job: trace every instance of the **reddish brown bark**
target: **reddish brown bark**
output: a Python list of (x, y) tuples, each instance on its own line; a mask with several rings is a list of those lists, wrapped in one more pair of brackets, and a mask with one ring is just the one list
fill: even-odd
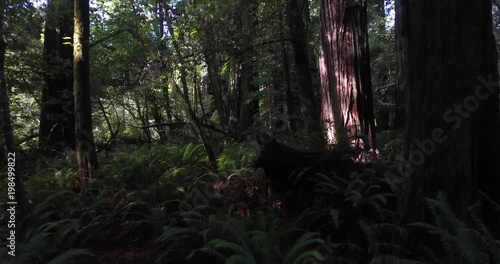
[(74, 0), (74, 30), (73, 41), (74, 53), (73, 76), (74, 82), (73, 87), (75, 111), (75, 124), (76, 144), (77, 160), (81, 184), (82, 193), (87, 192), (89, 181), (97, 168), (98, 164), (92, 131), (91, 100), (90, 91), (89, 66), (89, 30), (90, 25), (89, 14), (89, 0)]
[(65, 147), (75, 148), (75, 135), (73, 85), (72, 67), (73, 61), (73, 49), (71, 44), (71, 38), (73, 34), (73, 3), (70, 1), (57, 1), (49, 0), (47, 3), (47, 11), (44, 38), (44, 56), (46, 64), (45, 80), (46, 86), (42, 91), (40, 126), (39, 129), (39, 144), (40, 148), (55, 150), (60, 150)]
[(321, 7), (321, 43), (320, 64), (323, 126), (327, 134), (328, 143), (334, 143), (364, 134), (368, 140), (354, 140), (355, 145), (369, 148), (374, 146), (374, 124), (373, 105), (368, 44), (366, 3), (349, 4), (345, 1), (335, 0), (323, 0)]
[[(452, 209), (460, 219), (465, 219), (470, 206), (477, 201), (477, 191), (481, 190), (498, 203), (499, 199), (500, 181), (498, 166), (498, 127), (499, 105), (497, 57), (492, 29), (491, 1), (482, 1), (471, 5), (469, 1), (461, 0), (444, 0), (438, 1), (425, 0), (411, 2), (409, 13), (411, 34), (408, 43), (409, 75), (408, 96), (406, 100), (407, 113), (405, 146), (407, 165), (406, 173), (410, 178), (407, 195), (402, 212), (403, 220), (408, 223), (419, 221), (434, 221), (423, 200), (426, 196), (434, 198), (439, 191), (444, 191)], [(493, 232), (498, 234), (498, 218), (494, 218), (492, 213), (485, 211), (484, 219), (490, 228), (497, 228)]]

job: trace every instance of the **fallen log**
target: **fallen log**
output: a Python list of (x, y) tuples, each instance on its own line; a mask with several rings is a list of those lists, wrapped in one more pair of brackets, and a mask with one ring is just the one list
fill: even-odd
[(263, 144), (261, 152), (254, 165), (255, 168), (263, 168), (269, 181), (269, 186), (274, 194), (283, 198), (283, 206), (288, 213), (295, 214), (311, 206), (314, 201), (315, 183), (309, 180), (317, 173), (338, 172), (347, 172), (354, 166), (352, 160), (343, 158), (341, 153), (335, 149), (319, 152), (308, 152), (295, 149), (280, 143), (273, 139)]

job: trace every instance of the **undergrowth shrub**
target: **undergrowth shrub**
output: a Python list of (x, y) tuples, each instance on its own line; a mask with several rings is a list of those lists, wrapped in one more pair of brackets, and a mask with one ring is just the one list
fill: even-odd
[[(177, 244), (182, 240), (197, 237), (203, 246), (197, 249), (193, 249), (186, 257), (187, 259), (194, 258), (197, 254), (204, 253), (226, 263), (251, 263), (274, 264), (283, 263), (291, 264), (313, 259), (317, 261), (325, 260), (323, 256), (317, 249), (320, 244), (324, 242), (318, 233), (301, 232), (297, 237), (297, 230), (288, 225), (275, 214), (267, 212), (258, 212), (251, 217), (243, 219), (234, 218), (221, 214), (217, 214), (206, 217), (194, 212), (185, 212), (182, 221), (192, 224), (184, 227), (179, 227), (171, 225), (164, 227), (164, 233), (157, 239), (157, 243), (166, 243)], [(169, 251), (167, 246), (167, 250), (161, 259), (170, 257), (175, 252)]]
[[(82, 256), (90, 256), (93, 254), (86, 249), (78, 248), (75, 238), (82, 227), (79, 217), (74, 214), (74, 209), (77, 208), (78, 200), (73, 192), (63, 190), (63, 191), (39, 191), (36, 196), (38, 199), (34, 200), (32, 210), (22, 220), (17, 222), (16, 245), (16, 258), (7, 255), (7, 247), (3, 243), (0, 252), (0, 260), (4, 263), (74, 263), (73, 260)], [(2, 213), (1, 222), (2, 226), (7, 226), (8, 215)]]

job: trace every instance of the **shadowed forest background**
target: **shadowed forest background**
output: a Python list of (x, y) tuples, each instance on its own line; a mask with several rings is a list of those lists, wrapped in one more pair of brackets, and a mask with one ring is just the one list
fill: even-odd
[(500, 42), (500, 2), (496, 0), (471, 1), (459, 0), (171, 0), (0, 0), (0, 204), (0, 263), (161, 263), (294, 264), (317, 263), (387, 263), (500, 264), (500, 123), (498, 49)]

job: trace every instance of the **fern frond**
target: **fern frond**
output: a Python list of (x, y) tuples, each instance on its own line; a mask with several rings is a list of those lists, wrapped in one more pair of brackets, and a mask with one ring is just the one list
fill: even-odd
[(245, 256), (241, 255), (233, 255), (228, 258), (227, 258), (225, 263), (228, 264), (257, 264), (254, 259), (249, 259)]
[(70, 260), (86, 255), (89, 256), (93, 256), (95, 255), (88, 250), (86, 249), (70, 249), (65, 252), (57, 256), (47, 263), (50, 264), (60, 264), (69, 263)]
[(305, 252), (311, 247), (314, 246), (318, 246), (325, 243), (323, 239), (320, 238), (320, 234), (315, 232), (309, 232), (300, 237), (288, 252), (285, 257), (283, 261), (283, 263), (292, 263), (292, 260), (294, 260), (299, 256)]
[(245, 256), (243, 257), (253, 260), (255, 263), (255, 260), (253, 254), (249, 248), (238, 244), (237, 243), (221, 239), (215, 239), (208, 242), (208, 246), (212, 246), (217, 249), (228, 249), (240, 255)]
[(388, 255), (378, 255), (380, 256), (375, 256), (370, 262), (370, 264), (429, 264), (429, 263), (417, 261), (415, 260), (400, 258), (396, 256)]
[(180, 236), (195, 233), (195, 230), (191, 228), (179, 228), (170, 226), (167, 226), (163, 227), (163, 233), (160, 237), (155, 240), (155, 242), (166, 242), (174, 239)]
[[(316, 264), (318, 261), (322, 262), (326, 260), (322, 254), (317, 250), (309, 250), (305, 252), (304, 252), (298, 256), (297, 256), (295, 260), (289, 264), (296, 264), (304, 263), (304, 260), (313, 260)], [(284, 264), (288, 264), (290, 263), (286, 262), (281, 263)]]

